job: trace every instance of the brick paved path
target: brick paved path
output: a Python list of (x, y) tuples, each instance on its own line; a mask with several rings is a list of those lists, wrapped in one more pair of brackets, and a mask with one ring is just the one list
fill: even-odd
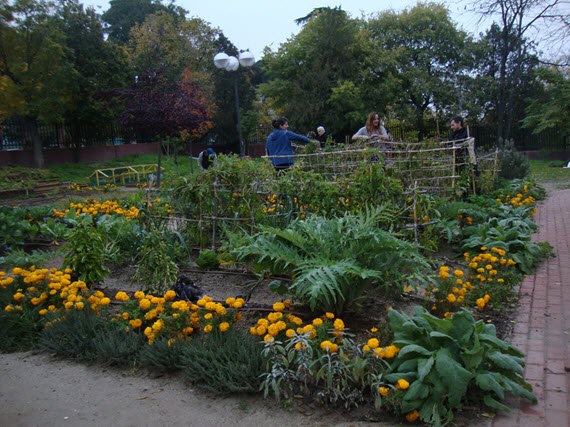
[(548, 198), (539, 204), (535, 218), (540, 231), (533, 236), (533, 241), (547, 241), (553, 246), (556, 257), (546, 260), (537, 271), (535, 275), (529, 276), (522, 282), (520, 292), (520, 305), (511, 342), (526, 354), (525, 378), (533, 387), (533, 391), (540, 401), (535, 406), (524, 400), (512, 402), (516, 408), (512, 413), (501, 413), (493, 420), (492, 427), (516, 427), (520, 426), (539, 427), (570, 427), (569, 393), (570, 381), (570, 228), (570, 190), (551, 191)]

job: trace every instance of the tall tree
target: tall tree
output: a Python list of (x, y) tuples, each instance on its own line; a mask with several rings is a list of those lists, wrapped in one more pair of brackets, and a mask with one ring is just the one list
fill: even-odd
[(544, 94), (531, 100), (526, 110), (527, 115), (523, 122), (524, 127), (532, 129), (532, 133), (538, 133), (547, 129), (555, 128), (559, 129), (562, 135), (570, 135), (570, 72), (568, 68), (556, 67), (542, 67), (536, 71), (537, 77), (544, 88)]
[(360, 59), (363, 46), (359, 37), (360, 21), (350, 18), (346, 11), (336, 8), (320, 8), (302, 19), (304, 26), (297, 35), (282, 45), (276, 53), (267, 53), (264, 58), (268, 82), (260, 86), (260, 92), (271, 101), (275, 108), (284, 112), (296, 130), (302, 132), (314, 129), (321, 124), (334, 133), (346, 133), (346, 121), (337, 119), (345, 114), (345, 110), (337, 108), (338, 104), (333, 102), (335, 90), (346, 86), (346, 81), (357, 80), (361, 66)]
[(12, 6), (5, 0), (1, 0), (0, 7), (0, 74), (3, 89), (0, 93), (0, 117), (16, 115), (24, 119), (28, 137), (32, 142), (35, 167), (43, 167), (44, 161), (41, 141), (37, 128), (38, 119), (44, 122), (62, 122), (65, 110), (75, 90), (76, 73), (70, 60), (70, 52), (65, 45), (65, 37), (54, 17), (54, 6), (51, 2), (28, 0), (16, 0)]
[[(536, 83), (533, 72), (538, 64), (538, 59), (534, 52), (534, 47), (524, 39), (519, 39), (514, 31), (508, 36), (497, 24), (493, 24), (478, 43), (480, 47), (478, 55), (474, 86), (481, 94), (480, 103), (485, 106), (483, 122), (495, 126), (497, 138), (509, 139), (518, 134), (518, 122), (525, 117), (526, 100), (532, 96), (536, 88)], [(508, 50), (505, 44), (517, 52), (512, 54), (506, 54)]]
[(130, 70), (124, 50), (112, 43), (105, 41), (102, 25), (100, 18), (92, 8), (85, 8), (78, 0), (60, 0), (60, 5), (58, 11), (59, 25), (66, 38), (66, 44), (71, 53), (70, 58), (76, 72), (74, 85), (76, 90), (66, 110), (65, 119), (67, 125), (92, 124), (106, 122), (115, 118), (117, 114), (117, 108), (110, 108), (109, 102), (100, 95), (110, 89), (128, 86), (129, 82)]
[(452, 109), (455, 99), (458, 76), (468, 71), (467, 57), (463, 53), (469, 40), (464, 32), (458, 29), (450, 19), (449, 12), (443, 5), (432, 3), (420, 3), (399, 13), (392, 11), (380, 12), (376, 18), (370, 20), (367, 27), (373, 44), (372, 57), (367, 58), (370, 66), (366, 76), (366, 85), (370, 88), (369, 95), (388, 104), (392, 104), (401, 118), (411, 115), (419, 132), (417, 138), (422, 139), (425, 131), (424, 119), (428, 110)]
[(503, 139), (511, 138), (514, 124), (513, 105), (517, 100), (519, 88), (518, 84), (524, 73), (524, 67), (529, 65), (525, 60), (532, 53), (532, 47), (527, 35), (540, 24), (559, 20), (563, 24), (568, 25), (568, 15), (561, 13), (561, 8), (566, 1), (558, 0), (475, 0), (471, 8), (480, 13), (485, 17), (498, 20), (489, 32), (489, 37), (496, 48), (497, 68), (494, 78), (497, 90), (496, 98), (496, 121), (497, 137)]
[(165, 5), (159, 0), (111, 0), (109, 9), (103, 13), (102, 18), (107, 23), (106, 30), (109, 36), (109, 40), (122, 44), (126, 44), (129, 39), (130, 30), (134, 25), (143, 23), (147, 17), (160, 11), (166, 12), (177, 18), (183, 19), (186, 11), (179, 7), (175, 6), (172, 1), (169, 5)]
[(171, 14), (162, 11), (148, 16), (142, 24), (135, 24), (131, 31), (128, 50), (130, 59), (136, 78), (130, 89), (125, 92), (126, 108), (122, 118), (122, 123), (140, 132), (153, 136), (177, 136), (183, 129), (195, 137), (211, 128), (212, 102), (212, 92), (213, 86), (210, 81), (211, 63), (215, 50), (214, 42), (218, 32), (212, 29), (202, 20), (195, 18), (188, 21), (175, 19)]

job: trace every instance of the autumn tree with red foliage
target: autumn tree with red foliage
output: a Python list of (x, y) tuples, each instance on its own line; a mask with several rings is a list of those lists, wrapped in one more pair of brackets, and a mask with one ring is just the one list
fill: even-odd
[(121, 118), (121, 124), (147, 136), (178, 137), (184, 129), (194, 137), (200, 136), (212, 127), (211, 116), (212, 116), (211, 107), (206, 97), (193, 79), (192, 74), (188, 69), (184, 71), (181, 81), (177, 82), (168, 81), (162, 69), (149, 70), (138, 77), (135, 83), (123, 93), (125, 100), (125, 109)]

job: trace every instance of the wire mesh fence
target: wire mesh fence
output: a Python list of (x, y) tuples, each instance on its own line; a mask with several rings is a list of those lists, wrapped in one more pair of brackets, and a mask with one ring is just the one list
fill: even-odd
[[(488, 176), (495, 177), (498, 173), (498, 152), (493, 152), (477, 157), (474, 148), (474, 139), (470, 138), (464, 141), (436, 143), (412, 143), (376, 142), (311, 152), (312, 147), (296, 147), (293, 157), (295, 170), (315, 173), (333, 185), (337, 182), (350, 180), (364, 165), (380, 166), (384, 169), (384, 173), (402, 182), (404, 193), (414, 197), (419, 193), (453, 196), (458, 181), (468, 175), (472, 180), (472, 189), (475, 193), (475, 172), (483, 169)], [(260, 224), (285, 228), (293, 219), (306, 217), (311, 212), (296, 195), (279, 193), (275, 184), (280, 174), (274, 174), (272, 179), (259, 180), (245, 184), (225, 181), (222, 185), (218, 179), (213, 182), (205, 197), (199, 197), (189, 204), (192, 208), (160, 219), (167, 222), (169, 228), (188, 235), (198, 248), (219, 248), (222, 238), (241, 229), (253, 233)], [(415, 234), (424, 225), (414, 220), (413, 225)]]

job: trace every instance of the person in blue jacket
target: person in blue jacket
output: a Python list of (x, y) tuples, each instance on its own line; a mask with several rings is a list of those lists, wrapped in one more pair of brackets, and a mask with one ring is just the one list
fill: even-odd
[(278, 117), (272, 121), (272, 124), (275, 129), (267, 138), (266, 147), (266, 152), (273, 164), (276, 170), (280, 171), (290, 168), (293, 164), (293, 151), (291, 143), (292, 140), (306, 143), (311, 142), (311, 139), (288, 130), (289, 125), (287, 117)]

